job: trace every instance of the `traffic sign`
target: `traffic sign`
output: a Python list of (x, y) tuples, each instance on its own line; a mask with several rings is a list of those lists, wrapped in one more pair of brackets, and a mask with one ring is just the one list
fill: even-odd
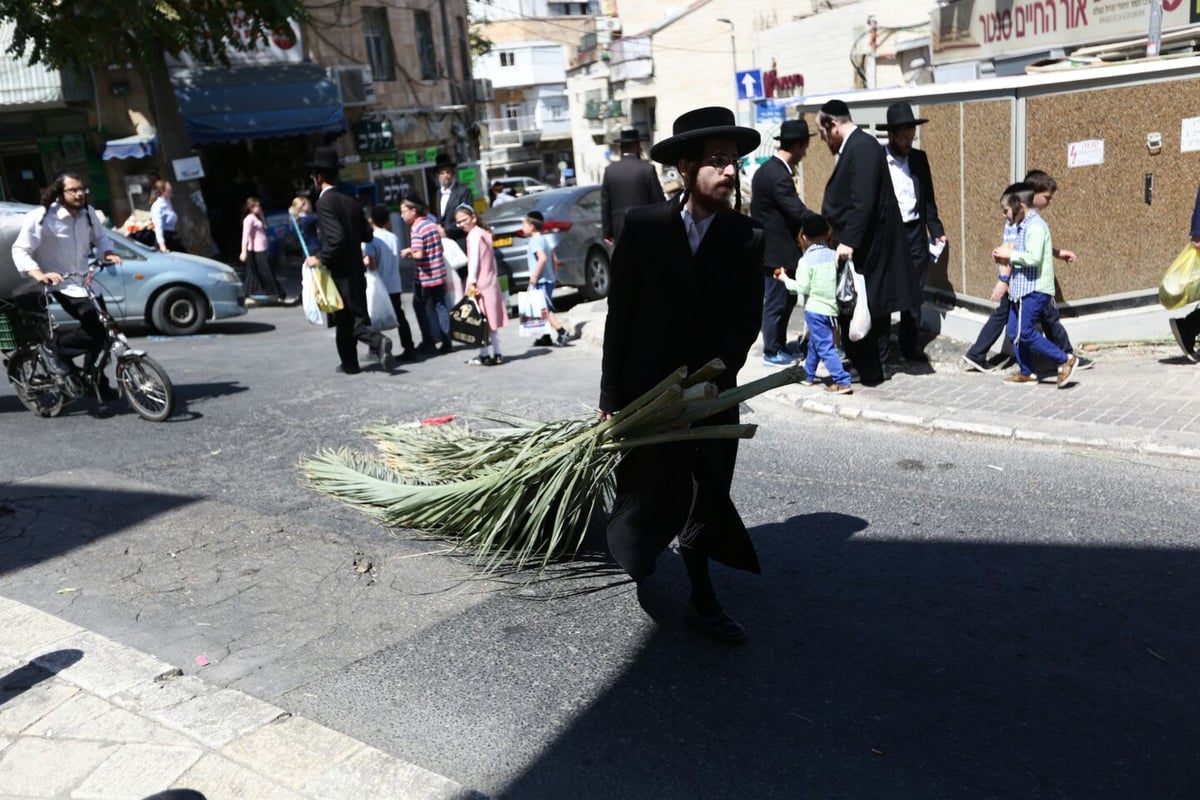
[(764, 98), (762, 75), (759, 69), (748, 70), (735, 72), (735, 79), (737, 86), (737, 96), (739, 100), (752, 100)]
[(786, 112), (785, 107), (777, 105), (772, 100), (767, 100), (755, 104), (755, 122), (760, 123), (782, 123), (786, 118)]

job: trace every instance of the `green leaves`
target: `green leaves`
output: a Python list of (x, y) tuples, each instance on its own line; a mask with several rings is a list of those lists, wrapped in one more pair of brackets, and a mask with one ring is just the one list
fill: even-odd
[(590, 417), (541, 423), (502, 416), (478, 420), (494, 427), (456, 423), (432, 426), (413, 423), (376, 426), (365, 431), (380, 453), (375, 457), (347, 450), (323, 451), (301, 462), (300, 468), (313, 488), (363, 509), (387, 525), (450, 541), (457, 549), (470, 554), (482, 571), (543, 569), (553, 560), (576, 555), (591, 516), (613, 497), (615, 469), (623, 453), (632, 447), (711, 438), (751, 438), (755, 425), (689, 426), (760, 393), (803, 378), (800, 366), (784, 369), (752, 383), (719, 394), (707, 381), (725, 369), (716, 360), (690, 376), (683, 367), (607, 421)]

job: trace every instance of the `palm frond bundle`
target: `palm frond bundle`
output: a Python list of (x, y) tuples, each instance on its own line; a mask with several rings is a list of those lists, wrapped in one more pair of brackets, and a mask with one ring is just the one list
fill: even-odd
[(804, 371), (798, 366), (776, 372), (764, 378), (719, 394), (710, 380), (725, 369), (717, 360), (690, 374), (682, 367), (606, 421), (591, 417), (542, 422), (501, 415), (479, 419), (490, 426), (454, 423), (432, 426), (415, 423), (374, 426), (364, 432), (377, 443), (378, 457), (343, 449), (323, 451), (301, 462), (300, 467), (312, 487), (362, 509), (388, 525), (451, 541), (457, 549), (471, 554), (486, 574), (501, 569), (543, 568), (553, 559), (577, 554), (589, 519), (612, 496), (615, 469), (624, 452), (637, 446), (709, 438), (751, 438), (755, 425), (690, 425), (771, 389), (800, 380)]

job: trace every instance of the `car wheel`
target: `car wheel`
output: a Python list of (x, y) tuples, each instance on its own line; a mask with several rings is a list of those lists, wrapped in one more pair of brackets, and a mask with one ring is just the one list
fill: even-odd
[(599, 248), (593, 248), (588, 252), (585, 262), (585, 282), (581, 289), (582, 293), (587, 300), (599, 300), (608, 296), (610, 283), (610, 272), (608, 256)]
[(207, 316), (207, 307), (205, 299), (195, 290), (187, 287), (178, 286), (165, 289), (154, 301), (151, 312), (151, 320), (155, 328), (164, 335), (177, 336), (195, 334), (200, 330)]

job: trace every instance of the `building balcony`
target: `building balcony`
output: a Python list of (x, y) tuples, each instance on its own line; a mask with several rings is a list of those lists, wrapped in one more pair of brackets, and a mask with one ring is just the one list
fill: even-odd
[(541, 140), (543, 132), (532, 115), (488, 119), (483, 121), (489, 132), (490, 147), (494, 148), (528, 146), (537, 144)]
[(589, 100), (586, 104), (584, 112), (584, 118), (590, 120), (604, 120), (616, 117), (621, 117), (623, 113), (621, 101), (617, 100)]

